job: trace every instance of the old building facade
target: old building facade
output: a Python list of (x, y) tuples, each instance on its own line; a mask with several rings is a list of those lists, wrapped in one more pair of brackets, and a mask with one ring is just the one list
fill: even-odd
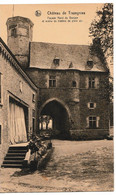
[(101, 139), (106, 137), (109, 133), (109, 103), (107, 99), (103, 98), (105, 92), (104, 87), (104, 81), (108, 83), (108, 68), (102, 64), (96, 55), (90, 55), (89, 46), (85, 45), (71, 45), (48, 43), (32, 42), (33, 24), (28, 18), (17, 16), (8, 19), (6, 24), (7, 26), (7, 47), (1, 38), (0, 43), (0, 64), (1, 62), (0, 71), (0, 78), (1, 86), (0, 96), (1, 100), (0, 107), (1, 141), (2, 145), (0, 147), (4, 148), (4, 143), (7, 143), (4, 152), (5, 153), (10, 142), (9, 132), (9, 105), (13, 102), (23, 108), (27, 132), (33, 131), (40, 132), (40, 119), (43, 115), (52, 117), (52, 125), (51, 127), (54, 132), (54, 135), (57, 130), (56, 136), (57, 135), (64, 138), (77, 139)]
[(30, 134), (34, 131), (34, 127), (36, 122), (35, 120), (36, 110), (36, 101), (35, 103), (36, 98), (37, 88), (22, 69), (19, 64), (18, 62), (12, 54), (4, 42), (0, 38), (0, 165), (8, 149), (9, 145), (14, 144), (22, 143), (28, 141)]

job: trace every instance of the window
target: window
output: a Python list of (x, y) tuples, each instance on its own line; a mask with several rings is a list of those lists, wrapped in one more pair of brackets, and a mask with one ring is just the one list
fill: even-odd
[(89, 117), (89, 128), (96, 128), (96, 117), (91, 117), (93, 116)]
[(56, 87), (56, 76), (50, 76), (49, 79), (49, 87)]
[(57, 56), (53, 61), (53, 62), (55, 65), (59, 65), (60, 61), (60, 60)]
[(85, 81), (85, 85), (86, 89), (98, 89), (99, 87), (99, 77), (98, 76), (94, 76), (90, 75), (88, 76), (87, 74)]
[(73, 81), (72, 83), (72, 87), (76, 87), (76, 81)]
[(95, 78), (93, 77), (89, 77), (89, 88), (95, 88)]
[(0, 104), (2, 104), (2, 74), (0, 72)]
[(19, 83), (20, 92), (22, 93), (23, 91), (23, 84), (21, 80)]
[(89, 102), (88, 104), (88, 108), (91, 109), (97, 108), (96, 107), (96, 103), (92, 102)]
[(92, 116), (90, 116), (86, 118), (87, 122), (87, 128), (94, 129), (99, 127), (99, 123), (100, 117)]
[(88, 62), (87, 60), (87, 64), (91, 69), (93, 66), (93, 62), (94, 61), (90, 60)]
[(1, 143), (1, 130), (2, 128), (0, 124), (0, 145)]
[(18, 26), (16, 24), (14, 25), (15, 24), (9, 26), (9, 30), (12, 29), (16, 28)]
[(14, 29), (11, 29), (11, 36), (16, 36), (17, 31), (16, 28), (12, 28)]
[(73, 68), (73, 63), (71, 62), (70, 61), (69, 68)]
[(32, 110), (32, 129), (34, 133), (35, 127), (35, 110)]
[(32, 102), (35, 102), (35, 94), (33, 92), (32, 97)]

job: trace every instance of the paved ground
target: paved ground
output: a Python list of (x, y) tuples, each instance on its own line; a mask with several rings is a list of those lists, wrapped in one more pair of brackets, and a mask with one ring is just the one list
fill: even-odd
[(37, 171), (33, 173), (29, 173), (28, 171), (22, 171), (19, 169), (7, 169), (1, 168), (0, 177), (0, 188), (1, 186), (0, 192), (57, 192), (61, 192), (65, 191), (69, 192), (76, 191), (113, 191), (113, 141), (108, 140), (92, 141), (67, 141), (53, 140), (53, 145), (55, 148), (51, 158), (45, 170), (41, 172)]

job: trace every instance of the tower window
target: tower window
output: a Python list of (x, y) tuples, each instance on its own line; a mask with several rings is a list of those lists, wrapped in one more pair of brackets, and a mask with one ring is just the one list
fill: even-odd
[(72, 87), (76, 87), (76, 81), (73, 81), (72, 83)]
[(16, 28), (17, 26), (17, 24), (13, 25), (15, 24), (9, 26), (9, 30), (12, 29)]
[(93, 77), (89, 77), (89, 88), (95, 88), (95, 78)]
[(56, 87), (56, 76), (50, 76), (49, 79), (49, 87)]
[(16, 28), (12, 28), (14, 29), (11, 29), (11, 36), (16, 36), (17, 32)]

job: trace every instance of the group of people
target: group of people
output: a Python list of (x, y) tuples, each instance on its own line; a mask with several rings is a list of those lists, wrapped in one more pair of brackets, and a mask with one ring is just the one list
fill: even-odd
[(35, 135), (32, 135), (32, 136), (29, 143), (30, 157), (30, 161), (29, 159), (30, 163), (29, 163), (31, 166), (32, 168), (33, 166), (36, 167), (36, 166), (42, 157), (47, 151), (47, 147), (46, 143), (42, 138)]

